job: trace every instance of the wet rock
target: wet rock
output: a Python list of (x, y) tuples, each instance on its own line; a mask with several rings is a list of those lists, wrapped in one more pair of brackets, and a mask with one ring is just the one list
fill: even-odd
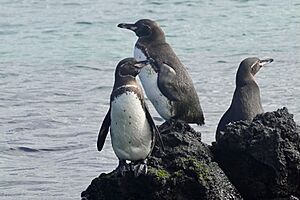
[(264, 113), (255, 117), (252, 122), (248, 122), (242, 121), (231, 124), (226, 127), (224, 134), (213, 147), (214, 154), (217, 161), (226, 174), (242, 195), (244, 199), (254, 200), (257, 199), (298, 199), (300, 196), (300, 129), (293, 119), (293, 115), (289, 113), (287, 109), (283, 108), (273, 112)]
[[(163, 153), (159, 148), (155, 148), (152, 155), (148, 161), (148, 174), (135, 178), (130, 171), (123, 177), (118, 177), (114, 171), (107, 174), (103, 173), (99, 177), (95, 178), (87, 189), (81, 194), (82, 199), (97, 200), (122, 200), (126, 199), (135, 200), (197, 200), (201, 199), (205, 200), (218, 199), (222, 200), (231, 199), (242, 199), (238, 192), (225, 175), (216, 162), (213, 162), (212, 154), (208, 146), (201, 142), (201, 134), (194, 131), (189, 125), (178, 123), (170, 130), (161, 135), (166, 149)], [(159, 129), (165, 129), (170, 124), (164, 124)]]

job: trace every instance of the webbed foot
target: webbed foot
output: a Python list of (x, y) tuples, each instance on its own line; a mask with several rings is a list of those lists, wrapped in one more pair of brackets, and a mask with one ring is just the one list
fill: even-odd
[(125, 173), (130, 170), (130, 166), (127, 164), (125, 160), (119, 160), (119, 164), (117, 168), (116, 169), (117, 175), (124, 176), (125, 176)]
[(133, 168), (134, 176), (137, 177), (141, 175), (146, 175), (147, 173), (148, 168), (147, 165), (147, 161), (146, 159), (144, 160), (135, 162), (133, 166)]
[(174, 130), (178, 132), (183, 132), (188, 124), (182, 120), (174, 119), (170, 119), (168, 120), (164, 123), (161, 125), (160, 130), (159, 128), (161, 134), (162, 134), (169, 131)]

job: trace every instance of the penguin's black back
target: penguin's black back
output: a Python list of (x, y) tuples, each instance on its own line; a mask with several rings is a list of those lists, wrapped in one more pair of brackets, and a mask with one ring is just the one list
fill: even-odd
[(158, 43), (154, 42), (144, 46), (147, 48), (147, 56), (159, 62), (164, 63), (168, 65), (174, 69), (176, 73), (176, 82), (175, 84), (180, 92), (181, 96), (180, 97), (180, 101), (175, 101), (174, 103), (177, 111), (174, 117), (175, 119), (179, 119), (184, 121), (188, 123), (196, 123), (200, 125), (204, 124), (204, 118), (203, 113), (197, 93), (192, 80), (187, 71), (185, 67), (178, 58), (173, 50), (168, 43), (164, 42), (160, 42)]

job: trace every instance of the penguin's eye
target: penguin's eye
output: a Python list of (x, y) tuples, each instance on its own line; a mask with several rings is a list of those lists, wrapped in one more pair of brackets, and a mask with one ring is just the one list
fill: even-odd
[(136, 31), (136, 35), (139, 37), (147, 36), (151, 35), (152, 32), (150, 27), (147, 25), (142, 25), (141, 28), (140, 28)]
[(119, 71), (119, 75), (122, 77), (128, 76), (134, 74), (135, 70), (134, 66), (133, 68), (133, 63), (132, 65), (127, 63), (122, 65), (121, 64)]

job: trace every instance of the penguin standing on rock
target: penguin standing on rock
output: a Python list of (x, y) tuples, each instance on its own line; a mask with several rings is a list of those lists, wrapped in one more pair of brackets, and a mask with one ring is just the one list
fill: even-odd
[[(119, 160), (119, 164), (116, 170), (118, 174), (123, 175), (129, 170), (133, 170), (135, 176), (139, 176), (141, 174), (146, 174), (147, 172), (146, 158), (150, 155), (154, 146), (156, 135), (162, 146), (162, 143), (159, 132), (151, 116), (150, 115), (145, 103), (142, 91), (135, 78), (143, 67), (147, 64), (147, 61), (142, 61), (138, 62), (133, 58), (126, 58), (118, 63), (115, 73), (115, 80), (110, 99), (110, 107), (104, 119), (99, 132), (97, 144), (98, 151), (102, 150), (110, 126), (110, 131), (112, 146), (115, 153)], [(130, 166), (126, 161), (132, 161)]]
[(148, 19), (142, 19), (133, 24), (120, 23), (117, 27), (129, 29), (129, 30), (134, 31), (138, 38), (134, 48), (134, 56), (137, 61), (142, 61), (149, 60), (150, 64), (144, 67), (139, 75), (143, 87), (147, 96), (159, 114), (166, 120), (170, 120), (174, 122), (179, 121), (190, 123), (195, 123), (199, 125), (204, 125), (204, 118), (201, 106), (200, 105), (199, 99), (192, 81), (186, 69), (167, 42), (166, 43), (164, 32), (156, 22)]
[(252, 58), (247, 58), (243, 60), (240, 64), (239, 68), (236, 75), (236, 89), (235, 89), (231, 104), (229, 108), (221, 118), (217, 128), (216, 135), (216, 140), (218, 141), (222, 134), (221, 132), (225, 129), (226, 125), (232, 122), (243, 120), (251, 120), (258, 114), (263, 113), (263, 109), (262, 107), (259, 88), (254, 78), (255, 74), (266, 64), (273, 62), (273, 58), (261, 60), (259, 58), (251, 57)]

